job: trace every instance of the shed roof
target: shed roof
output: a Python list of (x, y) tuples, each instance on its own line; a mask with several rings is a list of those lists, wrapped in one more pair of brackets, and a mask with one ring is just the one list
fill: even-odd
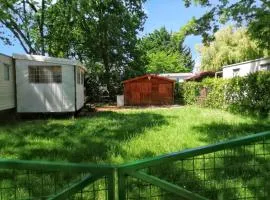
[(145, 75), (133, 78), (123, 81), (123, 83), (132, 82), (137, 80), (146, 78), (150, 77), (151, 78), (155, 78), (163, 80), (170, 82), (175, 82), (175, 81), (168, 78), (159, 76), (154, 74), (147, 74)]
[(1, 53), (0, 54), (2, 56), (12, 58), (11, 56)]
[(13, 54), (13, 58), (19, 60), (27, 60), (43, 62), (58, 64), (70, 65), (74, 65), (78, 66), (82, 68), (86, 71), (87, 70), (83, 64), (76, 60), (72, 60), (68, 59), (60, 58), (51, 57), (38, 55), (22, 54)]

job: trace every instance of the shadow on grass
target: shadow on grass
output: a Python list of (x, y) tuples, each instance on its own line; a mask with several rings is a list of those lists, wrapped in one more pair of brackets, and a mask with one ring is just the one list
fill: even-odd
[(27, 159), (58, 160), (76, 162), (108, 162), (112, 153), (121, 155), (125, 153), (121, 149), (121, 144), (141, 134), (143, 134), (146, 129), (151, 129), (167, 123), (166, 119), (161, 115), (153, 113), (143, 113), (145, 112), (135, 113), (107, 112), (100, 113), (97, 113), (94, 117), (88, 118), (87, 117), (71, 120), (45, 120), (27, 121), (15, 123), (15, 122), (0, 124), (0, 130), (1, 134), (0, 139), (1, 157), (11, 157), (19, 159)]
[(220, 123), (213, 122), (211, 123), (206, 123), (202, 124), (199, 126), (195, 126), (192, 128), (201, 133), (202, 133), (202, 139), (200, 139), (209, 143), (209, 141), (213, 141), (220, 142), (218, 141), (228, 140), (232, 138), (236, 138), (245, 135), (257, 133), (270, 130), (270, 120), (256, 120), (252, 123), (243, 123), (235, 124), (235, 125), (224, 123), (226, 122)]
[[(157, 166), (145, 169), (147, 173), (174, 184), (212, 200), (239, 199), (270, 199), (270, 185), (269, 181), (270, 175), (270, 141), (265, 141), (267, 140), (248, 145), (240, 145), (234, 148), (229, 148), (215, 153), (205, 154), (201, 156), (197, 156), (175, 162), (160, 164)], [(257, 133), (270, 130), (270, 123), (266, 121), (255, 120), (249, 123), (229, 124), (225, 123), (206, 123), (199, 126), (193, 126), (195, 130), (202, 133), (201, 140), (208, 142), (210, 141), (224, 141), (230, 138), (236, 138), (248, 134)], [(133, 180), (128, 188), (129, 194), (135, 199), (145, 198), (149, 199), (153, 198), (169, 200), (180, 198), (173, 195), (165, 193), (160, 189), (138, 180)]]
[[(258, 199), (262, 200), (270, 198), (270, 185), (269, 181), (270, 175), (270, 156), (270, 143), (265, 140), (253, 144), (245, 145), (241, 145), (237, 147), (219, 151), (215, 153), (205, 154), (202, 156), (197, 156), (174, 162), (166, 163), (146, 169), (145, 172), (167, 181), (195, 193), (212, 200), (249, 199)], [(179, 199), (179, 197), (167, 193), (159, 188), (154, 187), (135, 179), (131, 181), (128, 186), (128, 194), (135, 199), (140, 199), (142, 198), (149, 199), (153, 198), (166, 200)]]

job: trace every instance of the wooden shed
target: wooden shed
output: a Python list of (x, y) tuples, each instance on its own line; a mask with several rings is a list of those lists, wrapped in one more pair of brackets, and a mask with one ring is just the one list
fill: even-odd
[(124, 81), (124, 97), (125, 105), (168, 105), (173, 104), (174, 100), (174, 80), (173, 80), (163, 77), (155, 75), (151, 75), (149, 74)]

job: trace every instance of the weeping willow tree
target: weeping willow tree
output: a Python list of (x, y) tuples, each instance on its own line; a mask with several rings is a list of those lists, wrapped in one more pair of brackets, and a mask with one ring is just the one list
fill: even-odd
[(228, 26), (216, 32), (214, 36), (214, 40), (210, 43), (208, 45), (204, 44), (197, 45), (197, 49), (200, 55), (201, 59), (201, 71), (218, 71), (222, 69), (222, 66), (236, 63), (254, 59), (268, 56), (267, 54), (267, 50), (260, 48), (257, 42), (249, 37), (248, 33), (246, 28), (236, 28), (232, 26)]

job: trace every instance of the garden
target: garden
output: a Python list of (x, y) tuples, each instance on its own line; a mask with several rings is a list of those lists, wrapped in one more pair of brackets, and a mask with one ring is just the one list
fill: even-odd
[(182, 108), (140, 109), (130, 109), (117, 111), (97, 112), (93, 116), (70, 119), (53, 119), (11, 122), (1, 124), (0, 129), (1, 134), (0, 139), (0, 154), (2, 158), (33, 160), (47, 160), (77, 162), (116, 163), (121, 163), (186, 149), (214, 143), (249, 134), (265, 131), (270, 129), (270, 119), (261, 120), (258, 118), (239, 115), (215, 109), (202, 108), (195, 106), (180, 107)]
[[(244, 197), (257, 197), (262, 199), (268, 195), (268, 187), (264, 180), (270, 175), (266, 164), (269, 157), (269, 143), (261, 137), (260, 141), (227, 148), (204, 152), (200, 149), (195, 151), (191, 156), (181, 158), (183, 153), (176, 154), (171, 152), (184, 152), (188, 149), (201, 147), (269, 130), (270, 122), (269, 117), (263, 120), (259, 117), (246, 116), (216, 109), (205, 108), (193, 105), (174, 108), (159, 108), (125, 109), (110, 111), (96, 112), (89, 116), (74, 118), (31, 120), (16, 122), (6, 122), (1, 125), (0, 131), (1, 157), (12, 161), (2, 160), (1, 165), (6, 170), (1, 170), (2, 177), (1, 190), (2, 199), (46, 198), (57, 199), (64, 199), (68, 197), (72, 199), (110, 199), (111, 191), (110, 186), (111, 182), (110, 175), (113, 166), (129, 170), (135, 166), (136, 171), (126, 176), (124, 185), (120, 188), (126, 192), (120, 192), (120, 196), (126, 199), (178, 199), (179, 197), (172, 195), (180, 189), (175, 187), (173, 193), (169, 193), (162, 185), (158, 187), (151, 181), (155, 177), (160, 180), (167, 181), (187, 190), (195, 192), (196, 194), (185, 194), (188, 198), (204, 199), (203, 196), (214, 200), (218, 197), (227, 199), (233, 197), (237, 199)], [(93, 179), (94, 183), (80, 186), (91, 179), (86, 177), (84, 166), (94, 174), (100, 169), (103, 176)], [(165, 154), (174, 156), (179, 155), (179, 160), (164, 160), (159, 156)], [(32, 164), (28, 161), (17, 161), (20, 160), (36, 160)], [(160, 164), (150, 164), (159, 160)], [(144, 160), (140, 166), (138, 160)], [(76, 166), (68, 166), (75, 162)], [(75, 195), (69, 191), (77, 191)], [(46, 161), (55, 161), (50, 164)], [(93, 167), (92, 163), (99, 164)], [(140, 173), (138, 178), (135, 172)]]

